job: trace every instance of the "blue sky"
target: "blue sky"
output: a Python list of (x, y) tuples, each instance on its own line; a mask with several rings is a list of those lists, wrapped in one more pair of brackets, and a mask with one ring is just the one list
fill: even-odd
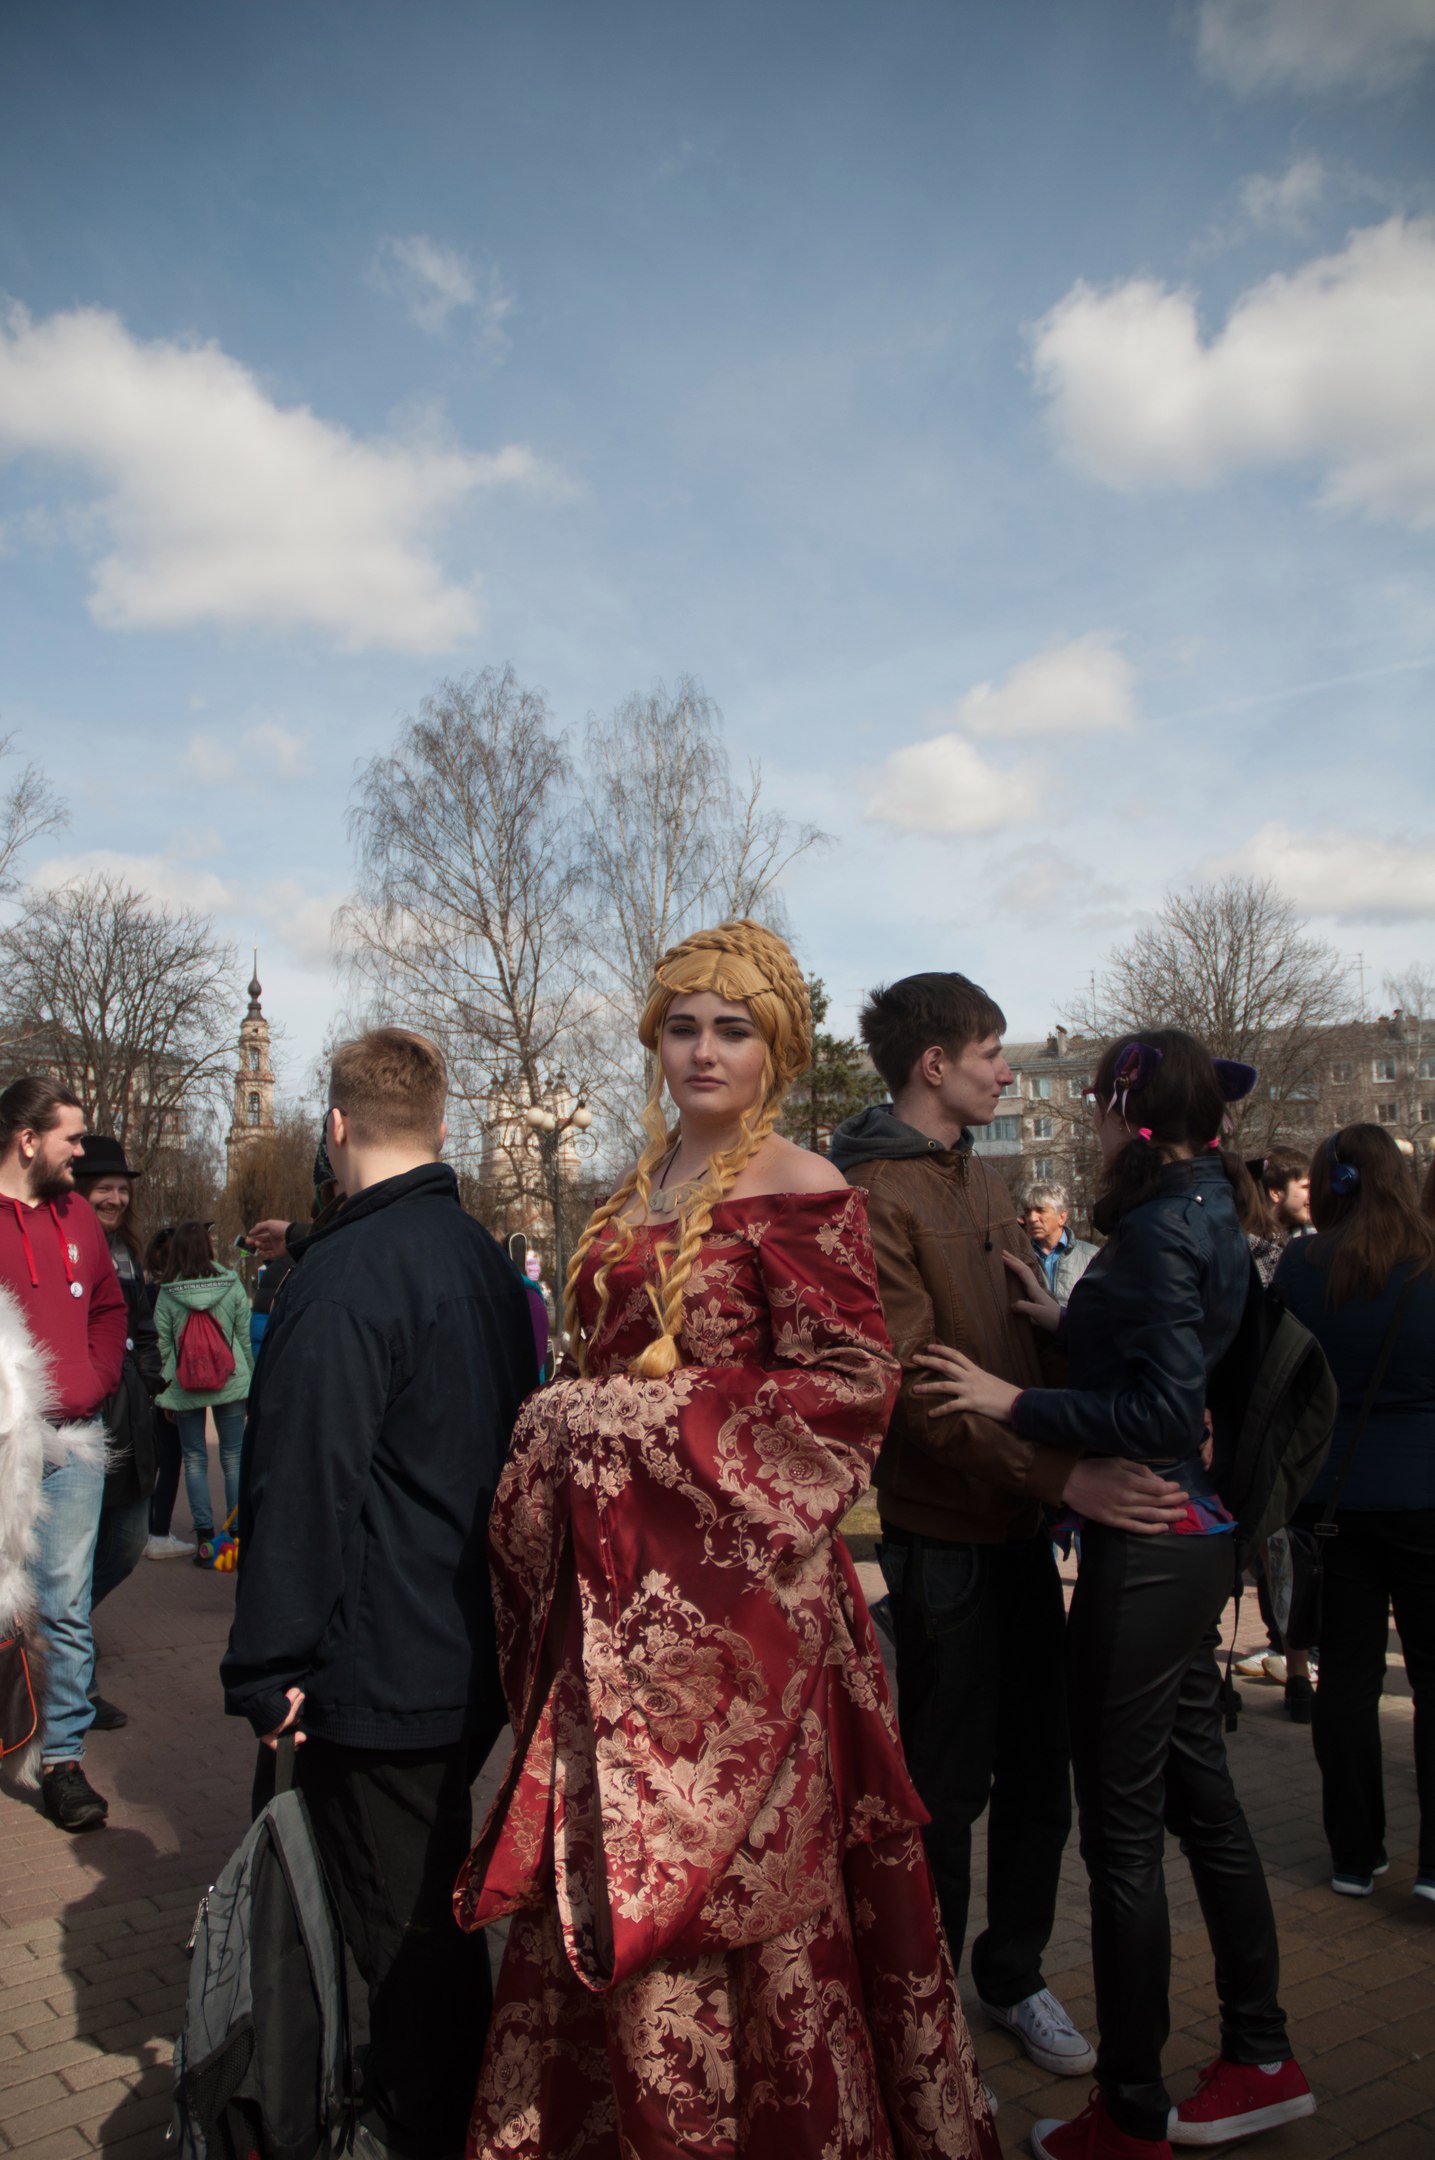
[(198, 900), (260, 964), (295, 1086), (341, 998), (325, 953), (328, 917), (352, 877), (343, 814), (353, 774), (442, 676), (509, 661), (571, 727), (659, 677), (696, 674), (724, 711), (734, 762), (760, 756), (773, 799), (836, 837), (789, 880), (800, 957), (832, 984), (844, 1023), (866, 984), (926, 965), (965, 967), (1002, 998), (1016, 1034), (1043, 1032), (1168, 885), (1233, 867), (1271, 872), (1367, 978), (1435, 959), (1435, 585), (1435, 0), (1049, 0), (676, 4), (68, 4), (7, 0), (0, 31), (0, 718), (69, 798), (73, 826), (29, 864), (46, 880), (104, 860), (162, 897)]

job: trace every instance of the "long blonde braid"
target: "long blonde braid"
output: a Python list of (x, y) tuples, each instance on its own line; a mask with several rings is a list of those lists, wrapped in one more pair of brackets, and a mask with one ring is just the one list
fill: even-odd
[[(786, 1093), (811, 1060), (811, 1009), (806, 984), (786, 942), (760, 924), (742, 918), (696, 934), (669, 949), (660, 959), (639, 1028), (640, 1041), (656, 1054), (668, 1008), (676, 997), (710, 991), (732, 1003), (746, 1003), (767, 1047), (759, 1101), (743, 1116), (735, 1145), (709, 1159), (708, 1173), (677, 1213), (677, 1247), (668, 1261), (658, 1256), (658, 1287), (649, 1289), (660, 1331), (630, 1365), (638, 1377), (660, 1378), (678, 1367), (686, 1288), (714, 1209), (773, 1131)], [(595, 1333), (607, 1309), (609, 1271), (633, 1249), (640, 1220), (648, 1214), (653, 1173), (679, 1136), (679, 1126), (669, 1127), (661, 1109), (663, 1081), (659, 1065), (641, 1118), (648, 1141), (635, 1165), (614, 1194), (593, 1214), (580, 1239), (565, 1281), (565, 1324), (585, 1366), (576, 1289), (588, 1249), (616, 1217), (619, 1234), (594, 1279), (599, 1302)], [(640, 1206), (628, 1209), (635, 1193)]]

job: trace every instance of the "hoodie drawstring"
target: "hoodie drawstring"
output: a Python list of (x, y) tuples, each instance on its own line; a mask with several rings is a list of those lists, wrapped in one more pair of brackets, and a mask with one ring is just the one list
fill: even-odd
[[(76, 1282), (68, 1246), (55, 1204), (52, 1200), (47, 1203), (48, 1212), (55, 1228), (67, 1282), (72, 1296), (82, 1295), (81, 1288)], [(24, 1208), (18, 1199), (12, 1199), (11, 1203), (14, 1210), (32, 1286), (39, 1289), (40, 1281), (26, 1225)]]

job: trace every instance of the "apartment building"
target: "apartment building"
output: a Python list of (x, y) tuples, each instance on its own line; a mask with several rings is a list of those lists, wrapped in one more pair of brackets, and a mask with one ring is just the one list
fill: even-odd
[[(1285, 1085), (1279, 1116), (1268, 1119), (1270, 1090), (1258, 1089), (1243, 1119), (1251, 1148), (1281, 1142), (1308, 1150), (1341, 1125), (1367, 1120), (1386, 1127), (1422, 1176), (1435, 1149), (1435, 1019), (1396, 1012), (1319, 1031), (1312, 1041), (1310, 1065)], [(1099, 1181), (1099, 1163), (1082, 1097), (1101, 1054), (1101, 1040), (1057, 1027), (1043, 1041), (1006, 1043), (1005, 1053), (1014, 1077), (993, 1122), (976, 1135), (977, 1152), (993, 1160), (1018, 1195), (1030, 1183), (1055, 1180), (1069, 1188), (1077, 1221), (1085, 1221)]]

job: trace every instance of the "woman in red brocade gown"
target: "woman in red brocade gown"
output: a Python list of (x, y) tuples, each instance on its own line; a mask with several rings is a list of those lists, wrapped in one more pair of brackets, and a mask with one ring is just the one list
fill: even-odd
[[(687, 939), (661, 961), (639, 1033), (661, 1063), (644, 1119), (650, 1145), (585, 1231), (567, 1281), (568, 1319), (579, 1360), (524, 1408), (494, 1506), (490, 1539), (501, 1657), (516, 1745), (506, 1779), (455, 1893), (460, 1924), (472, 1929), (512, 1916), (470, 2132), (470, 2160), (717, 2160), (996, 2160), (998, 2151), (939, 1926), (918, 1827), (925, 1817), (903, 1763), (877, 1643), (837, 1524), (867, 1482), (898, 1382), (877, 1294), (862, 1194), (772, 1129), (785, 1091), (810, 1060), (810, 1015), (804, 982), (782, 940), (745, 921)], [(670, 1131), (659, 1107), (664, 1082), (680, 1115)]]

